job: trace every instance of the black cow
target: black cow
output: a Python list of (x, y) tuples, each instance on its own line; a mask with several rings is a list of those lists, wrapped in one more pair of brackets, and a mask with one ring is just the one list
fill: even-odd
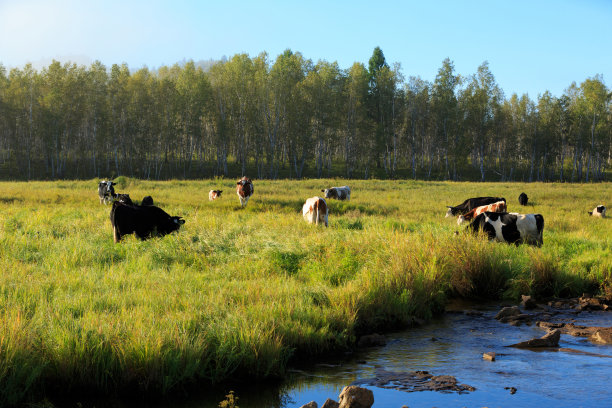
[(98, 192), (100, 203), (106, 204), (112, 201), (115, 196), (114, 186), (117, 183), (105, 180), (100, 182), (99, 181)]
[(528, 196), (523, 192), (519, 195), (518, 200), (520, 205), (525, 206), (527, 205), (528, 201)]
[(150, 196), (145, 196), (142, 201), (141, 204), (141, 206), (153, 206), (154, 204), (153, 198)]
[(484, 212), (476, 217), (471, 224), (466, 227), (474, 233), (476, 233), (481, 230), (487, 234), (490, 240), (496, 240), (502, 242), (518, 244), (525, 243), (541, 246), (543, 242), (544, 217), (540, 214), (499, 213), (493, 212)]
[(478, 197), (474, 198), (470, 198), (466, 200), (462, 203), (456, 206), (448, 206), (446, 217), (458, 215), (464, 215), (474, 209), (478, 207), (495, 203), (501, 201), (506, 202), (505, 198), (493, 197)]
[(134, 233), (139, 239), (144, 240), (152, 236), (163, 236), (179, 229), (185, 222), (181, 217), (175, 216), (171, 216), (161, 209), (155, 206), (141, 206), (126, 204), (118, 201), (114, 201), (110, 216), (113, 229), (114, 242), (119, 243), (123, 236)]

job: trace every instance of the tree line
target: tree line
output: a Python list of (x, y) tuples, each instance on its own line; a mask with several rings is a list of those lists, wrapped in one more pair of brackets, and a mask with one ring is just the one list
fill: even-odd
[(404, 78), (398, 64), (389, 67), (381, 49), (376, 47), (367, 65), (355, 62), (348, 70), (323, 60), (314, 62), (288, 49), (272, 61), (266, 52), (252, 58), (242, 53), (203, 69), (192, 61), (152, 70), (144, 68), (131, 72), (125, 64), (108, 68), (98, 61), (88, 67), (55, 61), (38, 72), (30, 64), (8, 71), (0, 64), (0, 179), (38, 179), (109, 178), (121, 175), (149, 179), (192, 178), (247, 175), (257, 178), (345, 177), (350, 178), (411, 178), (443, 180), (588, 182), (604, 180), (612, 162), (612, 95), (600, 75), (570, 85), (560, 97), (547, 92), (532, 100), (527, 94), (505, 97), (485, 61), (472, 76), (458, 76), (451, 59), (444, 59), (433, 83), (414, 76)]

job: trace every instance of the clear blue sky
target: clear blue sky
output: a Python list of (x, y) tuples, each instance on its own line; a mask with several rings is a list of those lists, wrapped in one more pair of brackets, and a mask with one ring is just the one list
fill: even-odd
[(265, 50), (274, 58), (288, 47), (313, 60), (337, 61), (341, 68), (349, 68), (353, 62), (367, 62), (375, 46), (381, 46), (388, 63), (400, 62), (404, 76), (419, 76), (432, 82), (444, 58), (449, 57), (454, 62), (457, 74), (472, 75), (483, 61), (488, 60), (493, 74), (506, 95), (528, 93), (532, 99), (547, 89), (557, 96), (573, 81), (579, 82), (600, 73), (610, 88), (612, 79), (612, 0), (541, 1), (537, 0), (429, 1), (388, 1), (332, 0), (286, 1), (262, 0), (257, 1), (221, 0), (212, 1), (180, 0), (169, 1), (115, 0), (96, 1), (80, 0), (0, 0), (0, 62), (6, 67), (21, 67), (27, 62), (48, 64), (52, 58), (88, 64), (97, 59), (108, 65), (125, 62), (133, 69), (145, 66), (154, 68), (188, 59), (199, 60), (217, 59), (243, 52), (255, 56)]

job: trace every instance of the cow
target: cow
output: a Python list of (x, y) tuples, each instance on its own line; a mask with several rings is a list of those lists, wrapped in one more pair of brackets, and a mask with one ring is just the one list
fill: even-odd
[(502, 242), (518, 244), (527, 243), (540, 247), (543, 243), (543, 237), (544, 219), (541, 214), (530, 214), (487, 212), (483, 212), (475, 218), (466, 228), (476, 234), (481, 230), (487, 234), (490, 240), (496, 240)]
[(242, 177), (237, 183), (237, 194), (239, 198), (242, 207), (246, 206), (249, 199), (252, 195), (254, 191), (254, 187), (251, 179), (246, 177)]
[(528, 196), (523, 192), (519, 195), (518, 200), (520, 205), (525, 206), (527, 205), (528, 201)]
[(465, 222), (473, 219), (480, 214), (484, 212), (507, 212), (506, 202), (502, 201), (498, 201), (498, 202), (491, 204), (478, 207), (463, 215), (460, 215), (457, 219), (457, 224), (461, 225)]
[(210, 190), (209, 193), (209, 201), (213, 201), (221, 197), (222, 191), (223, 190)]
[(134, 204), (129, 195), (130, 194), (124, 194), (118, 193), (120, 194), (115, 194), (113, 198), (112, 199), (113, 203), (115, 202), (119, 202), (123, 204), (127, 204), (132, 205)]
[(154, 204), (153, 198), (150, 196), (145, 196), (142, 201), (141, 204), (141, 206), (153, 206)]
[(162, 236), (178, 230), (186, 221), (181, 217), (168, 215), (165, 211), (155, 206), (141, 206), (126, 204), (118, 201), (114, 201), (110, 216), (113, 229), (114, 243), (120, 242), (123, 236), (134, 233), (139, 239), (144, 240), (152, 236)]
[(505, 198), (495, 197), (477, 197), (475, 198), (470, 198), (466, 200), (462, 203), (456, 206), (449, 206), (445, 217), (449, 217), (457, 215), (463, 215), (476, 208), (480, 206), (491, 204), (501, 201), (506, 202)]
[(321, 222), (325, 224), (326, 227), (328, 227), (328, 208), (325, 199), (320, 197), (312, 197), (308, 198), (303, 206), (302, 213), (305, 220), (310, 224), (314, 223), (317, 225)]
[(351, 192), (350, 187), (346, 186), (340, 187), (333, 187), (326, 189), (321, 190), (324, 194), (324, 198), (328, 199), (333, 198), (331, 199), (346, 200), (350, 200), (350, 196)]
[(587, 213), (591, 216), (603, 218), (607, 217), (606, 216), (606, 207), (603, 205), (599, 205), (593, 209), (593, 211)]
[(108, 180), (104, 180), (99, 182), (98, 188), (98, 192), (100, 203), (104, 203), (105, 205), (111, 202), (115, 195), (114, 187), (113, 187), (116, 183)]

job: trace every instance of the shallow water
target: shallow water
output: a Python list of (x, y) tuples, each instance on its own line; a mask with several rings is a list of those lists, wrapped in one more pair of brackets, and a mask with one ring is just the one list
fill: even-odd
[[(501, 309), (499, 305), (481, 306), (463, 304), (450, 308), (447, 314), (421, 327), (387, 335), (386, 346), (365, 349), (351, 355), (292, 370), (286, 381), (280, 384), (232, 387), (239, 398), (237, 404), (242, 408), (288, 408), (299, 407), (313, 400), (321, 406), (328, 397), (336, 400), (343, 387), (357, 381), (374, 377), (377, 369), (398, 372), (423, 370), (435, 375), (453, 375), (459, 383), (476, 387), (475, 391), (466, 393), (425, 391), (409, 392), (367, 386), (374, 392), (375, 407), (474, 407), (605, 407), (612, 406), (612, 388), (609, 384), (612, 373), (612, 345), (595, 345), (585, 338), (561, 334), (560, 346), (573, 351), (554, 351), (550, 349), (539, 351), (504, 347), (515, 343), (544, 335), (546, 330), (531, 326), (516, 327), (498, 322), (493, 316)], [(170, 406), (186, 408), (217, 407), (227, 390), (220, 390), (190, 397), (188, 401), (164, 401), (141, 405), (149, 407)], [(612, 312), (584, 312), (577, 314), (569, 313), (556, 316), (549, 321), (562, 321), (591, 326), (612, 326)], [(483, 360), (482, 354), (489, 351), (496, 352), (496, 362)], [(477, 310), (483, 314), (478, 316), (464, 314), (463, 309)], [(111, 406), (118, 407), (139, 405), (118, 403)], [(518, 390), (513, 394), (503, 387), (513, 387)]]

